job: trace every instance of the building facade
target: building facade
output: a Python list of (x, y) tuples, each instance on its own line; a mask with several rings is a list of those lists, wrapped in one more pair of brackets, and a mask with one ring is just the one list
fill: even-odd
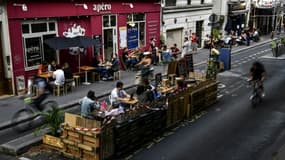
[(13, 80), (12, 73), (11, 56), (10, 41), (9, 36), (8, 21), (7, 16), (6, 3), (2, 2), (1, 1), (0, 10), (0, 96), (13, 94), (13, 86), (12, 84)]
[(213, 8), (212, 0), (164, 0), (162, 3), (162, 24), (161, 26), (162, 36), (165, 37), (166, 42), (165, 42), (168, 46), (172, 46), (175, 42), (180, 49), (182, 46), (184, 37), (189, 37), (192, 33), (196, 33), (198, 40), (199, 47), (203, 47), (203, 40), (206, 34), (210, 35), (211, 27), (207, 24), (209, 24), (209, 17), (212, 12), (212, 6)]
[(248, 0), (214, 0), (213, 3), (214, 3), (213, 12), (219, 16), (219, 20), (221, 24), (221, 31), (225, 34), (229, 33), (232, 31), (234, 31), (240, 34), (242, 30), (247, 29), (248, 25), (249, 15), (249, 9), (250, 1)]
[(270, 32), (277, 29), (281, 29), (281, 24), (283, 27), (283, 22), (281, 23), (283, 16), (280, 15), (283, 13), (283, 8), (282, 10), (281, 4), (279, 0), (252, 0), (251, 3), (250, 13), (250, 17), (249, 26), (251, 26), (259, 29), (259, 30), (261, 34), (265, 34), (272, 33)]
[[(13, 85), (15, 86), (14, 94), (26, 88), (27, 78), (37, 73), (38, 65), (44, 61), (51, 62), (49, 61), (54, 60), (61, 64), (68, 62), (74, 71), (78, 71), (78, 60), (80, 55), (80, 65), (92, 65), (94, 54), (99, 54), (105, 60), (111, 59), (111, 53), (116, 53), (121, 54), (123, 48), (127, 47), (131, 49), (138, 47), (149, 48), (149, 38), (155, 38), (159, 40), (160, 32), (160, 5), (156, 1), (148, 0), (141, 2), (131, 2), (127, 3), (124, 1), (108, 2), (110, 1), (87, 1), (83, 3), (80, 1), (61, 0), (60, 2), (46, 1), (29, 1), (27, 0), (20, 3), (17, 1), (9, 1), (7, 5), (8, 19), (9, 29), (13, 72), (12, 77), (14, 77)], [(97, 47), (76, 48), (72, 48), (60, 50), (54, 50), (44, 43), (45, 40), (56, 36), (63, 37), (72, 37), (82, 35), (91, 37), (100, 41), (101, 45)]]

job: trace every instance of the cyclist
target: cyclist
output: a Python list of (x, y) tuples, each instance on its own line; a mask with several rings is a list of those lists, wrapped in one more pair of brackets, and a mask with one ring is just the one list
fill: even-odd
[[(265, 78), (265, 70), (264, 65), (260, 62), (257, 61), (253, 63), (251, 68), (250, 71), (250, 76), (249, 81), (256, 81), (258, 84), (262, 92), (262, 97), (266, 96), (265, 95), (263, 84), (263, 82)], [(249, 97), (252, 98), (252, 97), (253, 96)]]
[(34, 83), (34, 84), (37, 88), (37, 92), (36, 96), (30, 98), (33, 100), (32, 103), (37, 109), (42, 110), (41, 105), (41, 104), (48, 96), (49, 92), (48, 83), (42, 78), (35, 78)]

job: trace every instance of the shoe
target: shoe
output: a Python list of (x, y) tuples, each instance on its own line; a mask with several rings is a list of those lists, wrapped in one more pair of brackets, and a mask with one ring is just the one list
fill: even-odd
[(263, 97), (265, 97), (265, 93), (264, 92), (260, 95)]
[(103, 77), (102, 80), (105, 81), (108, 79), (105, 77)]
[(251, 95), (249, 99), (252, 100), (254, 96), (255, 95)]

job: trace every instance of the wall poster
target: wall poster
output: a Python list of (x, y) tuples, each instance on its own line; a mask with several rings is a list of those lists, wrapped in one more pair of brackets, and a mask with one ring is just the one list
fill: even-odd
[(120, 41), (120, 48), (122, 48), (127, 47), (127, 27), (119, 27)]

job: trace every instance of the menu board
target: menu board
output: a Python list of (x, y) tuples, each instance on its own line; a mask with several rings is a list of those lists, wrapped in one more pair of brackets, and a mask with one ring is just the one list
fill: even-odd
[(41, 44), (41, 37), (34, 37), (32, 38), (25, 38), (25, 47), (26, 63), (26, 67), (30, 67), (41, 64), (42, 63), (42, 59)]
[(195, 71), (194, 70), (193, 59), (193, 55), (192, 54), (188, 54), (184, 56), (184, 58), (186, 62), (186, 69), (187, 73)]
[(183, 75), (187, 74), (186, 60), (184, 58), (180, 60), (179, 59), (177, 66), (178, 75)]

